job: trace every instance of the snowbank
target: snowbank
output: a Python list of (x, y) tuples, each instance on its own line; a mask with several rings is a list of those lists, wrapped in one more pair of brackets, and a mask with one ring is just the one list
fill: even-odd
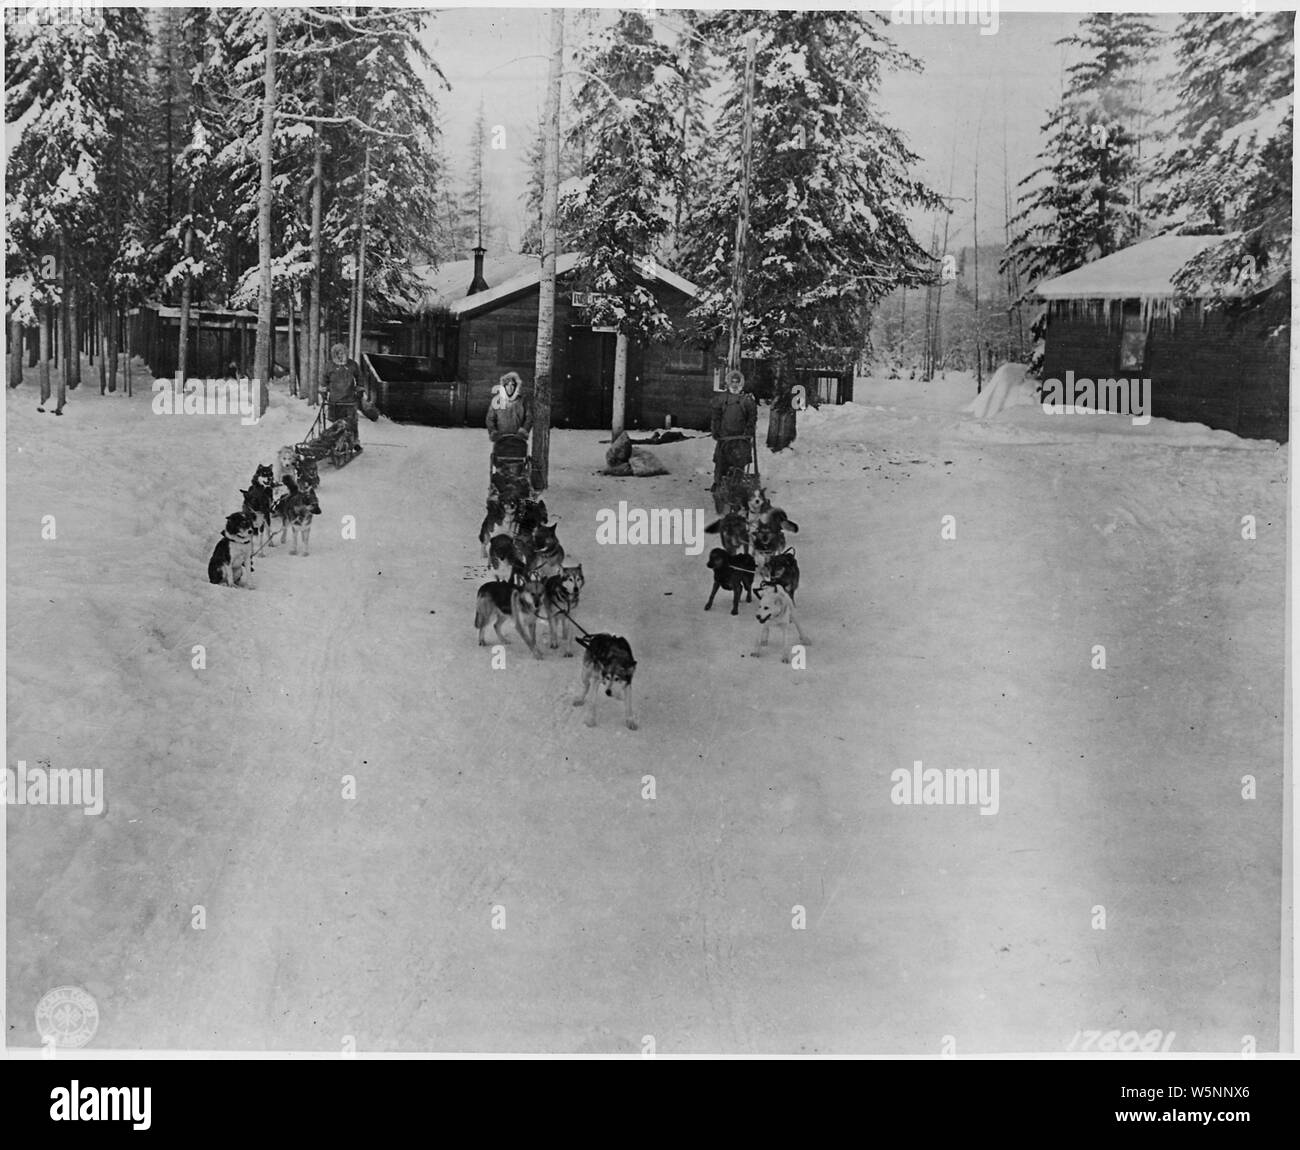
[(1036, 381), (1027, 378), (1028, 366), (1023, 364), (1006, 363), (999, 367), (982, 392), (967, 404), (963, 410), (981, 419), (989, 418), (1010, 407), (1036, 403)]

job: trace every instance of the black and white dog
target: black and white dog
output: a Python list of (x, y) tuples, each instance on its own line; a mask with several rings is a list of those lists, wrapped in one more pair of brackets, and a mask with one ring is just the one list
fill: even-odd
[(252, 572), (252, 542), (256, 527), (253, 518), (249, 513), (242, 511), (229, 516), (222, 534), (215, 547), (208, 565), (208, 576), (211, 584), (252, 589), (252, 585), (244, 579), (246, 571)]

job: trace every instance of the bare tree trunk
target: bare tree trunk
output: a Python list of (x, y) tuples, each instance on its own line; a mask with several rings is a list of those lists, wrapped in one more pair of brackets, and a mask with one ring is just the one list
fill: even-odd
[(66, 402), (66, 396), (68, 388), (67, 372), (66, 367), (66, 356), (64, 370), (59, 372), (58, 376), (57, 391), (57, 400), (54, 414), (61, 415)]
[(626, 393), (628, 350), (628, 337), (621, 329), (616, 336), (615, 363), (612, 402), (612, 417), (611, 435), (614, 440), (623, 432), (625, 423)]
[(120, 346), (120, 320), (116, 302), (110, 294), (106, 307), (105, 318), (108, 343), (108, 393), (117, 392), (117, 381), (119, 368)]
[(261, 153), (261, 179), (258, 222), (260, 275), (259, 280), (257, 334), (255, 346), (253, 378), (260, 381), (260, 414), (264, 414), (267, 409), (271, 379), (272, 346), (273, 337), (272, 324), (273, 307), (271, 214), (272, 210), (272, 143), (276, 94), (275, 54), (276, 50), (277, 10), (269, 6), (264, 11), (265, 45), (264, 94), (262, 114)]
[[(357, 276), (357, 270), (355, 266), (349, 285), (347, 321), (346, 330), (344, 341), (350, 353), (355, 344), (356, 336), (355, 330), (356, 318)], [(323, 363), (328, 361), (328, 356)]]
[(294, 291), (290, 290), (288, 294), (287, 341), (287, 353), (289, 373), (289, 385), (291, 397), (297, 397), (299, 392), (298, 385), (298, 370), (295, 316), (296, 318)]
[(184, 381), (188, 372), (189, 334), (192, 295), (192, 276), (189, 270), (189, 263), (193, 248), (193, 235), (194, 190), (192, 179), (187, 194), (187, 208), (188, 220), (185, 233), (183, 253), (186, 264), (186, 271), (183, 279), (180, 305), (177, 371), (177, 379)]
[(977, 383), (977, 395), (982, 392), (983, 371), (980, 350), (981, 327), (979, 305), (979, 265), (978, 250), (979, 246), (978, 217), (979, 131), (977, 127), (976, 147), (974, 162), (973, 211), (974, 272), (974, 323)]
[[(922, 379), (927, 382), (933, 378), (933, 338), (932, 309), (934, 301), (934, 287), (933, 278), (926, 284), (925, 295), (925, 334), (924, 338)], [(933, 260), (938, 263), (937, 242), (937, 218), (932, 224), (932, 231), (930, 253)]]
[(9, 346), (7, 387), (14, 388), (20, 386), (22, 381), (23, 355), (23, 328), (12, 311), (9, 320)]
[(300, 398), (309, 398), (314, 386), (310, 377), (311, 347), (308, 330), (308, 322), (310, 302), (306, 292), (304, 292), (304, 309), (300, 310), (298, 320), (298, 343), (297, 362), (299, 374), (298, 394)]
[[(311, 232), (311, 299), (308, 320), (308, 403), (315, 406), (321, 375), (321, 327), (322, 311), (321, 288), (323, 174), (323, 145), (320, 126), (316, 125), (313, 176)], [(317, 115), (324, 114), (324, 73), (318, 69), (316, 78), (315, 101)]]
[(40, 410), (43, 410), (51, 395), (50, 362), (51, 346), (51, 331), (53, 324), (53, 304), (43, 305), (39, 329), (39, 346), (38, 359), (40, 390)]
[(730, 339), (727, 364), (728, 370), (741, 370), (742, 344), (745, 279), (745, 261), (749, 216), (749, 186), (752, 164), (753, 98), (756, 45), (756, 35), (751, 32), (746, 39), (746, 50), (742, 113), (741, 172), (732, 276), (732, 309)]
[(351, 357), (359, 363), (362, 352), (362, 341), (364, 317), (365, 276), (367, 241), (366, 198), (369, 176), (370, 148), (366, 145), (360, 203), (360, 220), (356, 290), (355, 340)]
[(98, 372), (101, 396), (107, 393), (107, 377), (109, 357), (109, 340), (108, 333), (110, 325), (107, 320), (109, 314), (103, 301), (98, 302), (98, 312), (97, 335), (99, 342)]
[(68, 348), (69, 371), (68, 376), (70, 389), (75, 389), (81, 384), (81, 354), (80, 307), (79, 292), (75, 279), (69, 279), (67, 311), (69, 329)]
[(542, 275), (539, 301), (535, 367), (534, 423), (532, 453), (535, 480), (539, 490), (545, 490), (549, 482), (549, 437), (551, 418), (556, 275), (558, 194), (561, 134), (560, 125), (560, 103), (564, 34), (564, 8), (553, 8), (551, 15), (551, 49), (545, 118), (544, 172), (542, 214)]
[(55, 355), (61, 389), (66, 389), (68, 380), (67, 329), (68, 277), (67, 270), (66, 255), (61, 245), (58, 260), (59, 290), (59, 301), (56, 312), (57, 324), (55, 335)]
[[(950, 173), (948, 197), (946, 201), (948, 208), (944, 218), (944, 231), (942, 252), (945, 262), (949, 256), (948, 250), (955, 178), (955, 166), (957, 135), (954, 129), (950, 159)], [(941, 311), (943, 291), (945, 280), (942, 272), (936, 296), (933, 357), (938, 364), (943, 364), (945, 354), (942, 341), (942, 326)]]

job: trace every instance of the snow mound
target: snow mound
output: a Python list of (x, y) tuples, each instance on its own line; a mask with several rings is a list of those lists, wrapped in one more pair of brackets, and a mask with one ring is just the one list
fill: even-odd
[(990, 418), (1008, 408), (1033, 404), (1037, 403), (1035, 382), (1027, 378), (1028, 366), (1023, 364), (1005, 363), (998, 368), (987, 387), (962, 410), (980, 419)]

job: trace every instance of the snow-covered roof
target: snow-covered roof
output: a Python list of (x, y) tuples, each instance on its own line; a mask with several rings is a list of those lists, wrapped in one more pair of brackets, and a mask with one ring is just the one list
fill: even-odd
[[(466, 296), (474, 276), (474, 262), (472, 258), (445, 263), (435, 267), (429, 264), (417, 265), (413, 270), (422, 285), (417, 298), (412, 302), (417, 311), (427, 311), (434, 307), (449, 307)], [(485, 256), (484, 276), (490, 286), (506, 281), (539, 264), (539, 256), (506, 252), (505, 254)]]
[[(426, 311), (436, 306), (445, 307), (457, 318), (474, 314), (502, 300), (539, 284), (542, 272), (539, 255), (510, 255), (485, 258), (484, 274), (490, 288), (470, 296), (466, 294), (473, 277), (473, 260), (459, 261), (433, 269), (428, 264), (414, 269), (427, 286), (416, 306), (417, 311)], [(692, 298), (698, 298), (698, 288), (690, 281), (654, 261), (646, 267), (652, 277)], [(561, 276), (574, 271), (581, 253), (567, 252), (556, 257), (556, 275)]]
[(1192, 258), (1226, 238), (1221, 235), (1166, 235), (1138, 243), (1070, 272), (1038, 284), (1036, 294), (1044, 300), (1073, 299), (1128, 299), (1172, 296), (1176, 294), (1172, 282), (1173, 276)]

